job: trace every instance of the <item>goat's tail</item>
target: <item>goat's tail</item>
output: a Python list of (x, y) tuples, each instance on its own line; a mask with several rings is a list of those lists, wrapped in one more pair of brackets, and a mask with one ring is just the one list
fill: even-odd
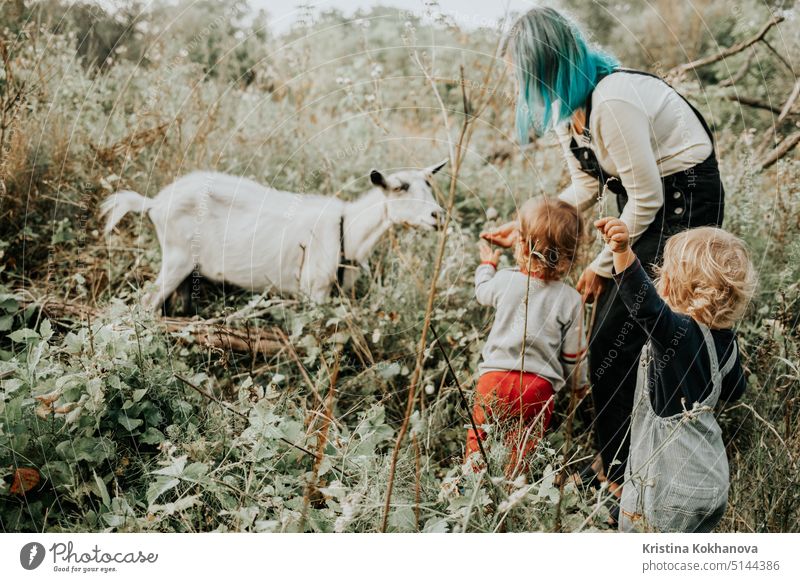
[(107, 216), (104, 232), (107, 236), (122, 218), (129, 212), (136, 212), (141, 213), (146, 211), (152, 207), (153, 200), (145, 197), (133, 191), (120, 191), (110, 196), (103, 201), (100, 208), (101, 216)]

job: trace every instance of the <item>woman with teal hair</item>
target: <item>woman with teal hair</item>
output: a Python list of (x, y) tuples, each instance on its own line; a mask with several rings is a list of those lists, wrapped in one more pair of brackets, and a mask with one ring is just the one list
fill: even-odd
[[(608, 191), (615, 195), (621, 220), (628, 226), (635, 254), (653, 277), (668, 236), (688, 228), (703, 225), (722, 225), (724, 196), (710, 129), (700, 113), (667, 83), (652, 74), (622, 68), (613, 56), (589, 44), (580, 29), (570, 20), (552, 8), (533, 8), (517, 21), (508, 40), (519, 90), (516, 117), (520, 141), (527, 144), (532, 130), (538, 135), (554, 130), (560, 142), (572, 182), (558, 197), (586, 211)], [(596, 301), (596, 321), (589, 343), (589, 366), (594, 404), (596, 442), (611, 490), (620, 495), (630, 443), (629, 432), (639, 356), (647, 337), (623, 304), (612, 278), (613, 257), (607, 245), (581, 275), (576, 287), (587, 302)], [(481, 236), (499, 246), (511, 246), (515, 243), (516, 223), (510, 223)], [(664, 416), (674, 413), (672, 400), (657, 412)]]

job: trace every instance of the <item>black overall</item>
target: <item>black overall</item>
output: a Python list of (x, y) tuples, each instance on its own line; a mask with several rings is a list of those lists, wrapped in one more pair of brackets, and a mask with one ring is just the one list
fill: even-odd
[[(646, 340), (646, 333), (631, 317), (612, 280), (607, 280), (605, 288), (597, 300), (595, 325), (589, 340), (589, 359), (595, 415), (596, 442), (608, 480), (622, 484), (629, 449), (629, 430), (635, 390), (638, 358)], [(712, 143), (712, 152), (704, 161), (683, 171), (662, 177), (664, 203), (652, 223), (632, 247), (649, 274), (653, 276), (653, 264), (660, 264), (666, 238), (688, 228), (708, 225), (721, 227), (724, 210), (724, 193), (714, 149), (713, 135), (702, 115), (684, 98), (701, 123)], [(629, 199), (620, 179), (604, 171), (591, 148), (579, 147), (573, 136), (570, 146), (583, 171), (598, 180), (598, 195), (605, 184), (616, 196), (620, 214)], [(587, 97), (584, 133), (589, 136), (592, 93)], [(645, 72), (623, 69), (617, 69), (622, 72), (658, 77)]]

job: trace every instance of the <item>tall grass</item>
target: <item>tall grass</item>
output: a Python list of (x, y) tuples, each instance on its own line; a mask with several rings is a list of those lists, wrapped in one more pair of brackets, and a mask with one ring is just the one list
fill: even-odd
[[(97, 207), (104, 196), (122, 187), (151, 195), (180, 175), (197, 167), (235, 173), (281, 189), (351, 198), (367, 188), (369, 168), (423, 167), (448, 156), (448, 139), (432, 89), (410, 54), (416, 50), (455, 120), (463, 109), (459, 70), (464, 66), (468, 94), (477, 95), (492, 56), (497, 33), (487, 29), (466, 32), (447, 22), (430, 25), (411, 15), (378, 8), (353, 22), (332, 13), (277, 37), (211, 9), (182, 27), (166, 5), (152, 16), (129, 13), (135, 35), (120, 33), (116, 46), (100, 67), (68, 26), (54, 27), (23, 3), (19, 13), (5, 13), (3, 104), (14, 110), (0, 144), (0, 253), (0, 331), (0, 523), (5, 531), (230, 531), (376, 531), (380, 529), (392, 448), (405, 412), (438, 239), (427, 234), (398, 229), (380, 244), (354, 295), (320, 306), (207, 285), (197, 309), (203, 318), (220, 320), (250, 305), (250, 316), (235, 322), (245, 331), (280, 327), (293, 347), (272, 353), (240, 353), (198, 343), (188, 331), (173, 332), (135, 307), (143, 284), (153, 280), (159, 263), (158, 245), (149, 221), (128, 218), (108, 242), (102, 236)], [(771, 126), (767, 114), (739, 109), (710, 85), (701, 89), (687, 81), (681, 87), (705, 109), (713, 109), (728, 198), (726, 226), (749, 243), (758, 266), (762, 287), (739, 333), (751, 384), (742, 402), (720, 413), (731, 462), (732, 498), (722, 531), (800, 531), (798, 364), (800, 163), (790, 155), (765, 172), (754, 169), (758, 133)], [(476, 473), (462, 464), (466, 420), (440, 355), (428, 341), (408, 431), (398, 456), (388, 527), (397, 531), (549, 531), (555, 528), (568, 398), (559, 396), (554, 429), (540, 445), (523, 477), (510, 482), (502, 476), (507, 456), (501, 433), (490, 433), (488, 471)], [(497, 90), (478, 120), (461, 168), (432, 318), (462, 382), (469, 388), (491, 314), (473, 302), (471, 280), (478, 232), (508, 216), (528, 196), (554, 193), (566, 180), (560, 149), (549, 139), (521, 151), (513, 141), (513, 87), (508, 83)], [(603, 495), (568, 482), (563, 486), (562, 530), (606, 529)], [(578, 410), (571, 462), (592, 458), (590, 411)], [(42, 480), (23, 495), (11, 490), (18, 467), (37, 469)], [(608, 47), (627, 59), (641, 58), (628, 35)], [(773, 80), (749, 76), (740, 90), (769, 93)], [(215, 398), (210, 400), (186, 385), (176, 374)], [(338, 365), (334, 394), (330, 373)]]

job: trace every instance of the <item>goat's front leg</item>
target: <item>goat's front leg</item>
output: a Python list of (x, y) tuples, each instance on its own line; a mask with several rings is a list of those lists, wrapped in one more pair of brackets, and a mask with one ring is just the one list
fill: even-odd
[(333, 253), (329, 256), (323, 256), (318, 252), (312, 255), (305, 248), (299, 274), (299, 284), (300, 292), (317, 304), (327, 302), (336, 279), (338, 255)]
[(163, 253), (161, 269), (159, 275), (154, 284), (155, 290), (144, 295), (142, 302), (143, 307), (149, 311), (153, 312), (160, 308), (166, 300), (191, 273), (194, 268), (194, 264), (190, 256), (186, 253), (182, 251), (172, 251), (169, 253)]
[(323, 286), (317, 286), (312, 288), (309, 293), (309, 296), (312, 302), (319, 304), (324, 303), (329, 299), (331, 293), (332, 287), (331, 283)]

